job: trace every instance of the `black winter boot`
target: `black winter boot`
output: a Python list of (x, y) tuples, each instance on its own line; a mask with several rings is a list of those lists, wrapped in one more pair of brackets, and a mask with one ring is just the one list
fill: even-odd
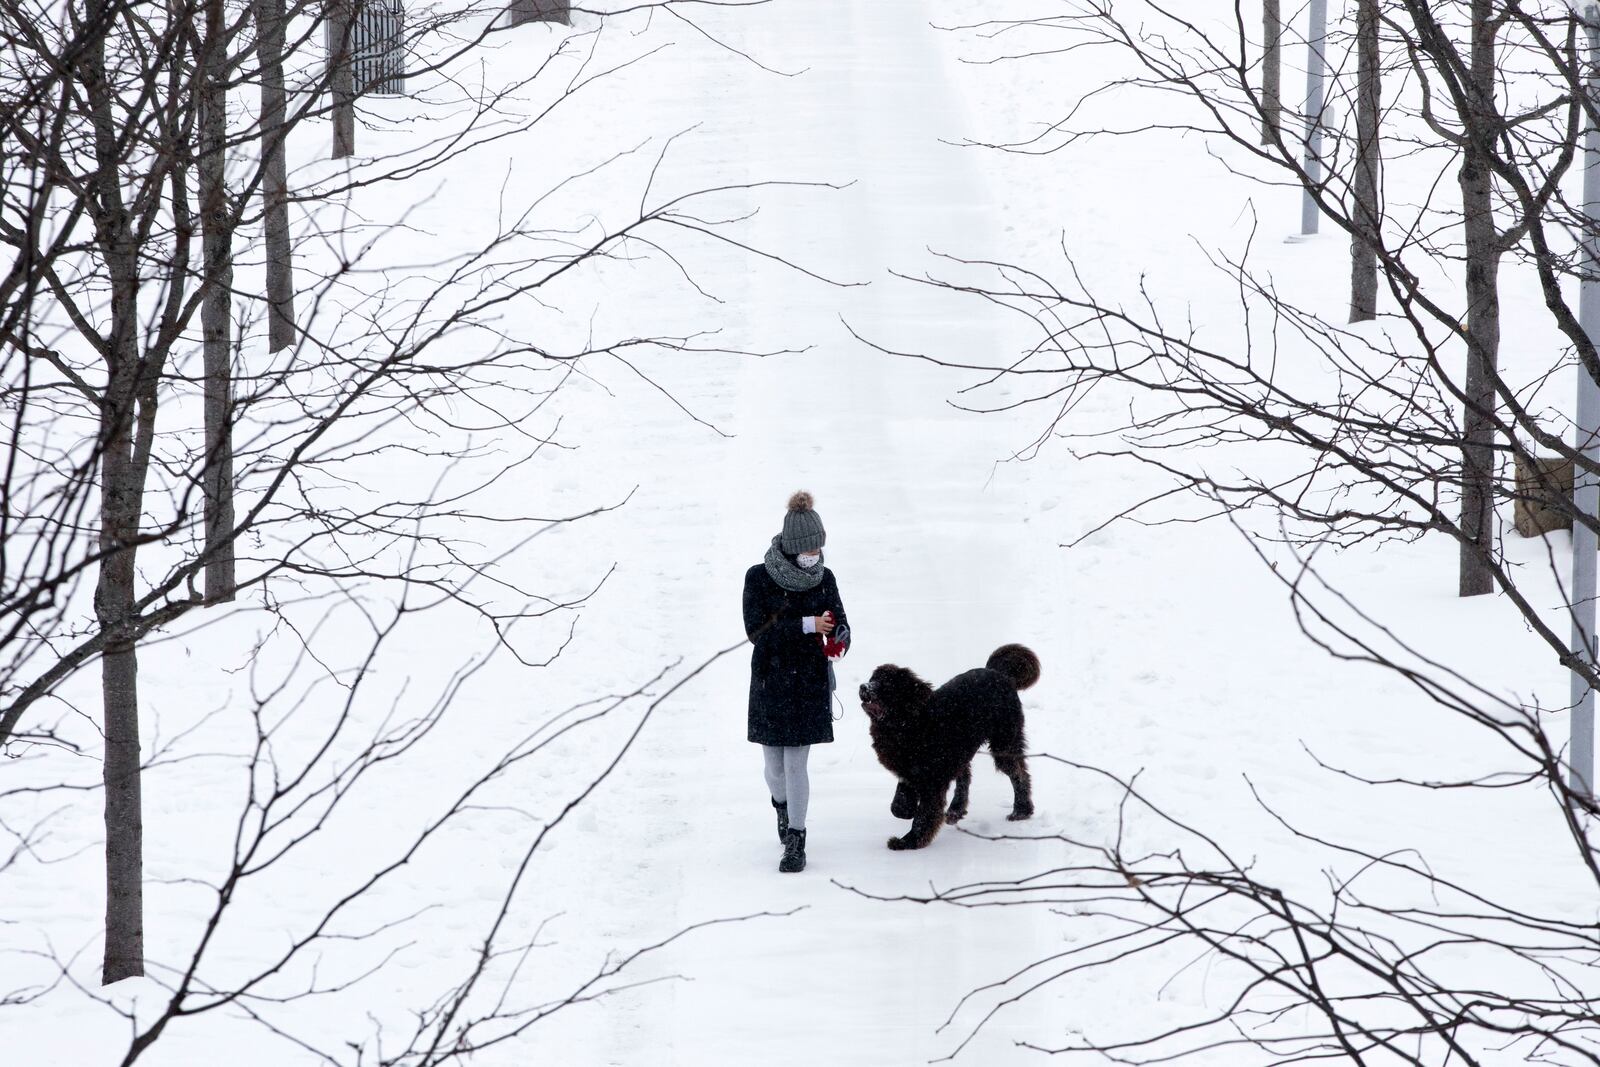
[(777, 823), (777, 833), (780, 844), (785, 843), (785, 837), (788, 827), (788, 811), (786, 802), (779, 802), (773, 799), (772, 804), (776, 811)]
[(806, 830), (786, 829), (784, 841), (785, 851), (778, 868), (781, 873), (796, 873), (804, 870), (806, 863), (805, 845)]

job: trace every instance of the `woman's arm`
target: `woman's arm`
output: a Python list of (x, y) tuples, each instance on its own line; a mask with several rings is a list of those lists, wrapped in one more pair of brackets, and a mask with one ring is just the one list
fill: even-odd
[(846, 612), (834, 577), (830, 572), (828, 579), (830, 584), (832, 608), (835, 624), (835, 628), (829, 639), (826, 650), (829, 656), (842, 656), (848, 650), (851, 640), (851, 633)]
[(766, 594), (765, 584), (759, 580), (760, 576), (755, 571), (747, 572), (743, 594), (743, 612), (745, 629), (748, 639), (759, 645), (761, 638), (770, 633), (773, 628), (768, 625), (777, 614), (777, 607)]
[(775, 646), (812, 639), (803, 633), (804, 620), (797, 618), (782, 618), (787, 598), (766, 577), (764, 571), (755, 569), (747, 574), (743, 599), (744, 619), (747, 636), (757, 648), (765, 652), (775, 651)]

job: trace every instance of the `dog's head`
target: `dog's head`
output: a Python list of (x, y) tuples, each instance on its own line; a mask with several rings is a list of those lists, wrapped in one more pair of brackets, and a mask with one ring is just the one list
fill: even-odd
[(876, 720), (889, 716), (908, 716), (921, 710), (931, 696), (932, 687), (908, 669), (890, 664), (877, 666), (867, 681), (860, 686), (859, 694), (863, 710), (871, 719)]

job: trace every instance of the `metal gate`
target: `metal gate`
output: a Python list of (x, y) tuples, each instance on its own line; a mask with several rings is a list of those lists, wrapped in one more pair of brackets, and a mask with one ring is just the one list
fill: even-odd
[(405, 63), (404, 10), (400, 0), (357, 0), (351, 31), (351, 54), (354, 89), (357, 94), (403, 95), (405, 91)]

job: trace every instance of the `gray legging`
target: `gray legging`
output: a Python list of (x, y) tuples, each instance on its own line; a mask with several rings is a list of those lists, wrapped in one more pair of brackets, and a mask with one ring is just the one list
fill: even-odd
[(787, 804), (788, 825), (797, 830), (805, 830), (809, 797), (809, 782), (807, 772), (808, 746), (763, 746), (765, 778), (774, 801)]

